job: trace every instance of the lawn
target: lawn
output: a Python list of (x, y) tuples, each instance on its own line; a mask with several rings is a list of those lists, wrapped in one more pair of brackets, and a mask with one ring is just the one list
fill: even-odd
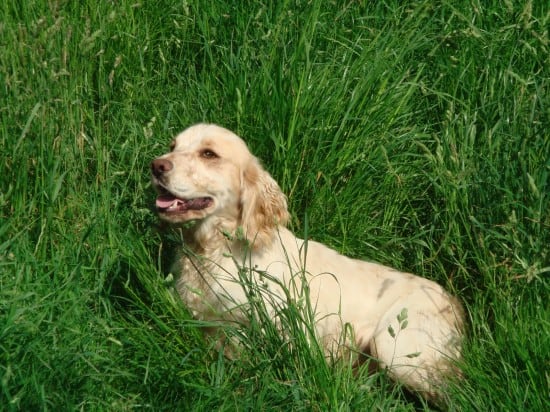
[(465, 380), (449, 387), (450, 411), (544, 411), (549, 407), (550, 361), (550, 9), (546, 1), (306, 1), (254, 2), (37, 0), (1, 3), (0, 14), (0, 410), (287, 410), (428, 410), (432, 408), (389, 382), (384, 373), (354, 375), (349, 365), (328, 362), (312, 347), (283, 353), (277, 335), (251, 332), (243, 358), (229, 361), (219, 353), (174, 294), (168, 265), (179, 235), (161, 228), (152, 208), (155, 196), (149, 180), (149, 161), (166, 151), (172, 136), (193, 123), (207, 120), (230, 128), (244, 138), (288, 196), (292, 229), (300, 236), (318, 240), (350, 256), (379, 262), (438, 281), (464, 301), (469, 325), (463, 364)]

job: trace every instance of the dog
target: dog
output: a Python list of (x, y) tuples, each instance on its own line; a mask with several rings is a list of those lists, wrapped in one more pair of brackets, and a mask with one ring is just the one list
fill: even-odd
[[(289, 220), (287, 201), (278, 184), (264, 169), (242, 139), (229, 130), (213, 124), (198, 124), (188, 128), (175, 137), (171, 145), (171, 151), (155, 159), (151, 165), (152, 183), (157, 192), (156, 207), (160, 219), (182, 228), (186, 245), (185, 251), (177, 258), (172, 271), (177, 277), (176, 289), (196, 319), (211, 321), (245, 319), (239, 308), (247, 304), (247, 293), (238, 275), (245, 267), (256, 280), (270, 283), (270, 296), (279, 296), (283, 302), (285, 286), (296, 296), (307, 286), (308, 296), (315, 310), (314, 326), (317, 337), (327, 353), (337, 353), (342, 343), (341, 337), (346, 326), (352, 329), (353, 345), (358, 351), (375, 359), (379, 367), (387, 369), (389, 376), (432, 402), (443, 398), (442, 388), (447, 377), (460, 376), (460, 371), (456, 364), (461, 358), (465, 319), (461, 303), (435, 282), (379, 264), (348, 258), (320, 243), (296, 237), (286, 226)], [(296, 287), (296, 278), (302, 285)]]

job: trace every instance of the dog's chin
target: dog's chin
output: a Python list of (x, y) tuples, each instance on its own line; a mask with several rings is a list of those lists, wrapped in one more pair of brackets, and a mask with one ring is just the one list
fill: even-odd
[(190, 222), (201, 220), (205, 218), (210, 215), (209, 211), (207, 209), (197, 210), (190, 210), (183, 212), (169, 212), (156, 209), (160, 219), (168, 223), (176, 225), (184, 224)]

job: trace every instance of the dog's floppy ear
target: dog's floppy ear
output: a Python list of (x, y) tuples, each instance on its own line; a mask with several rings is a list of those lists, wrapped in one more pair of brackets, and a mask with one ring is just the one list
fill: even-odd
[(251, 161), (248, 163), (242, 172), (241, 183), (241, 214), (239, 224), (242, 226), (245, 236), (253, 248), (258, 248), (271, 242), (277, 226), (280, 225), (285, 226), (289, 219), (286, 197), (282, 192), (277, 183), (262, 167), (256, 158), (252, 157)]

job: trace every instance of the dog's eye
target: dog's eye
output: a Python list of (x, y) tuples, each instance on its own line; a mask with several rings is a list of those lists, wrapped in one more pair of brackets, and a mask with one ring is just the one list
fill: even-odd
[(175, 149), (176, 145), (176, 141), (174, 139), (170, 144), (169, 149), (170, 147), (170, 151), (173, 151)]
[(209, 149), (205, 149), (200, 152), (201, 157), (205, 158), (206, 159), (212, 159), (220, 157), (213, 151)]

